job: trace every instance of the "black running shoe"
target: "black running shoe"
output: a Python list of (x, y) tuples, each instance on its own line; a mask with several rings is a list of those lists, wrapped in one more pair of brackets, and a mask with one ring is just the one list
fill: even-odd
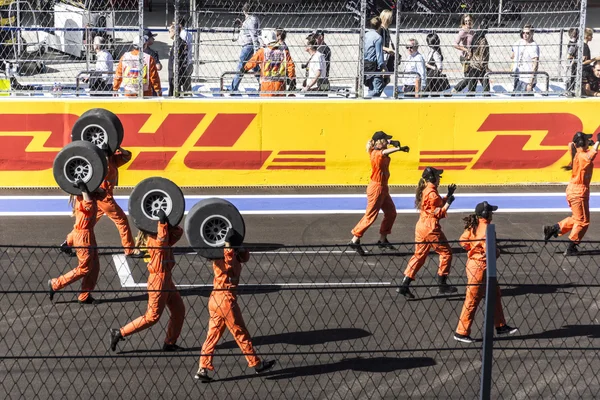
[(261, 361), (258, 365), (254, 367), (255, 369), (256, 374), (259, 374), (266, 371), (270, 370), (276, 364), (276, 360), (270, 360), (268, 361)]
[(558, 225), (556, 224), (554, 225), (546, 225), (543, 227), (544, 237), (544, 241), (547, 242), (550, 238), (554, 237), (554, 238), (558, 237), (559, 229), (560, 229)]
[(386, 238), (384, 241), (378, 241), (377, 244), (380, 249), (387, 249), (395, 251), (399, 250), (391, 244)]
[(49, 279), (47, 283), (48, 287), (48, 292), (51, 303), (52, 302), (54, 297), (55, 291), (52, 286), (52, 279)]
[(94, 298), (90, 295), (84, 301), (78, 300), (78, 303), (82, 305), (95, 305), (100, 304), (100, 301)]
[(365, 255), (366, 253), (359, 242), (354, 242), (350, 241), (348, 244), (349, 247), (354, 250), (359, 254), (361, 255)]
[(461, 342), (466, 343), (474, 343), (474, 339), (467, 335), (463, 335), (455, 332), (454, 335), (454, 339)]
[(121, 334), (119, 329), (111, 329), (110, 332), (110, 348), (113, 352), (116, 351), (116, 347), (119, 341), (123, 341), (125, 340)]
[(163, 351), (168, 352), (177, 352), (186, 350), (186, 349), (176, 344), (170, 344), (164, 343), (162, 349)]
[(212, 378), (208, 376), (208, 372), (207, 369), (201, 368), (199, 368), (199, 369), (196, 374), (195, 373), (194, 379), (199, 380), (202, 382), (207, 383), (213, 380), (212, 379)]
[(510, 335), (515, 333), (519, 330), (517, 328), (511, 327), (507, 325), (503, 325), (503, 326), (496, 328), (496, 334), (499, 335)]

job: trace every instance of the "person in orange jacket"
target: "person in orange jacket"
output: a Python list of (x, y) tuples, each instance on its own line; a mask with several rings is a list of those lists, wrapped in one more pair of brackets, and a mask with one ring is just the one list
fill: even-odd
[(206, 339), (202, 347), (198, 370), (194, 378), (206, 382), (212, 381), (208, 374), (208, 370), (213, 371), (213, 353), (218, 342), (227, 327), (245, 356), (249, 367), (254, 369), (257, 374), (271, 369), (275, 364), (276, 360), (263, 361), (257, 356), (253, 347), (250, 335), (245, 325), (241, 311), (237, 301), (237, 292), (243, 263), (249, 261), (249, 251), (241, 247), (243, 240), (240, 234), (231, 227), (227, 232), (225, 239), (224, 258), (213, 262), (214, 277), (213, 288), (208, 304), (210, 316), (209, 326)]
[[(401, 146), (399, 141), (389, 140), (393, 137), (382, 131), (376, 131), (367, 144), (367, 152), (369, 153), (371, 164), (371, 173), (370, 182), (367, 188), (367, 197), (368, 201), (365, 214), (351, 232), (353, 237), (348, 245), (362, 255), (365, 253), (360, 244), (360, 240), (366, 231), (375, 221), (380, 210), (383, 210), (384, 216), (380, 229), (380, 238), (377, 243), (380, 248), (393, 248), (386, 237), (390, 234), (397, 215), (395, 205), (389, 193), (388, 181), (390, 174), (389, 167), (391, 159), (390, 154), (400, 151), (409, 152), (410, 148), (407, 146)], [(388, 148), (389, 144), (393, 147)]]
[[(115, 224), (120, 234), (122, 244), (126, 256), (133, 257), (143, 257), (144, 253), (134, 248), (134, 241), (128, 219), (121, 207), (118, 205), (113, 196), (114, 188), (118, 183), (118, 168), (125, 164), (131, 160), (131, 152), (121, 148), (117, 149), (113, 155), (105, 144), (103, 148), (107, 158), (107, 174), (100, 187), (106, 194), (102, 197), (98, 198), (97, 203), (98, 209), (96, 217), (97, 222), (103, 215), (107, 215)], [(72, 254), (71, 246), (73, 246), (72, 233), (70, 233), (60, 247), (61, 251), (68, 255)]]
[(415, 252), (409, 261), (400, 287), (397, 291), (406, 297), (411, 299), (415, 296), (409, 291), (409, 285), (415, 278), (418, 271), (424, 264), (431, 247), (439, 254), (440, 261), (438, 271), (438, 294), (448, 294), (457, 292), (457, 288), (448, 284), (447, 279), (451, 266), (452, 250), (440, 225), (440, 219), (445, 218), (447, 211), (454, 200), (455, 184), (449, 185), (447, 197), (442, 198), (438, 192), (438, 188), (443, 170), (430, 167), (426, 167), (423, 172), (417, 188), (415, 206), (421, 213), (415, 229)]
[[(155, 60), (149, 55), (143, 52), (143, 65), (140, 65), (140, 51), (138, 46), (135, 44), (133, 49), (122, 56), (116, 69), (113, 81), (113, 89), (116, 93), (122, 84), (126, 97), (138, 97), (140, 86), (142, 84), (144, 97), (158, 96), (162, 96), (162, 89), (159, 75)], [(150, 37), (144, 34), (144, 48), (146, 47)]]
[(99, 272), (99, 261), (95, 236), (94, 231), (96, 220), (95, 216), (97, 211), (96, 194), (91, 194), (86, 185), (82, 180), (78, 180), (73, 184), (83, 192), (80, 196), (72, 196), (70, 202), (73, 206), (73, 211), (75, 218), (74, 228), (72, 232), (73, 244), (76, 248), (76, 254), (78, 258), (78, 266), (69, 272), (55, 279), (49, 279), (48, 284), (49, 295), (51, 302), (56, 292), (78, 280), (82, 278), (81, 292), (78, 297), (79, 304), (97, 304), (97, 301), (92, 297), (90, 293), (95, 287)]
[[(571, 232), (569, 236), (570, 243), (564, 253), (565, 256), (570, 256), (577, 255), (578, 251), (577, 247), (583, 238), (589, 226), (590, 218), (589, 204), (590, 190), (590, 183), (592, 178), (594, 165), (593, 162), (597, 154), (600, 143), (600, 132), (597, 136), (597, 140), (595, 144), (591, 141), (592, 135), (588, 135), (581, 132), (577, 132), (569, 146), (571, 153), (571, 163), (567, 166), (562, 168), (566, 170), (571, 170), (571, 178), (566, 190), (567, 201), (572, 211), (572, 215), (553, 225), (547, 225), (543, 227), (544, 239), (546, 242), (552, 237), (556, 237)], [(588, 148), (591, 144), (592, 148)]]
[[(468, 281), (468, 285), (466, 289), (466, 296), (457, 328), (454, 334), (455, 340), (467, 343), (475, 342), (470, 336), (471, 328), (476, 310), (485, 294), (485, 278), (487, 266), (486, 253), (486, 230), (493, 217), (493, 213), (499, 207), (491, 205), (485, 201), (476, 205), (475, 213), (463, 219), (465, 223), (465, 230), (460, 239), (460, 245), (467, 251), (468, 259), (466, 265), (466, 270)], [(496, 284), (496, 299), (494, 317), (494, 324), (498, 335), (517, 333), (519, 329), (507, 326), (502, 307), (500, 289)], [(500, 254), (500, 249), (496, 249), (496, 259)]]
[(157, 235), (142, 231), (138, 237), (139, 241), (137, 245), (147, 247), (151, 259), (147, 266), (149, 271), (148, 284), (148, 304), (146, 313), (123, 327), (119, 329), (110, 329), (110, 349), (115, 352), (117, 344), (126, 337), (150, 327), (157, 323), (166, 306), (171, 313), (163, 346), (163, 351), (171, 352), (184, 350), (175, 343), (180, 335), (184, 321), (185, 313), (185, 307), (181, 297), (172, 280), (172, 270), (175, 264), (172, 247), (181, 237), (184, 231), (178, 226), (171, 226), (164, 211), (160, 210), (154, 215), (159, 218)]
[(296, 76), (295, 71), (295, 66), (287, 47), (283, 47), (279, 44), (276, 32), (271, 30), (264, 30), (261, 38), (266, 45), (254, 53), (250, 60), (243, 66), (243, 72), (249, 71), (255, 69), (258, 65), (260, 68), (260, 86), (261, 96), (284, 96), (284, 93), (278, 94), (275, 92), (284, 92), (286, 88), (286, 83), (288, 80), (295, 80)]

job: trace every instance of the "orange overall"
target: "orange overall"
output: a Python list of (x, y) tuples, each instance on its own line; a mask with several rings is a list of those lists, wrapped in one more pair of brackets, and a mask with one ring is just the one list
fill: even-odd
[(566, 190), (567, 201), (572, 211), (572, 216), (566, 218), (558, 223), (560, 230), (560, 236), (570, 231), (569, 239), (575, 243), (579, 243), (583, 238), (588, 228), (590, 219), (589, 204), (589, 188), (593, 172), (593, 161), (597, 153), (594, 149), (585, 150), (578, 147), (572, 163), (572, 176)]
[(354, 228), (351, 233), (358, 238), (362, 237), (367, 229), (374, 223), (380, 210), (383, 210), (384, 216), (380, 230), (380, 234), (385, 235), (390, 234), (397, 215), (396, 208), (394, 203), (389, 193), (388, 181), (390, 176), (389, 167), (391, 158), (383, 154), (383, 150), (371, 149), (370, 154), (370, 158), (372, 170), (370, 183), (367, 188), (367, 197), (368, 201), (365, 214)]
[(245, 71), (254, 70), (258, 65), (260, 68), (260, 96), (268, 97), (273, 96), (284, 96), (284, 94), (267, 93), (270, 92), (285, 91), (287, 78), (292, 79), (296, 78), (295, 70), (295, 66), (287, 49), (282, 49), (276, 44), (260, 48), (244, 66)]
[[(459, 334), (469, 336), (475, 313), (480, 302), (483, 298), (485, 294), (485, 276), (487, 267), (485, 246), (486, 240), (486, 230), (489, 223), (486, 219), (480, 217), (476, 231), (467, 230), (460, 236), (461, 246), (468, 252), (468, 258), (466, 266), (466, 271), (468, 279), (468, 285), (466, 289), (466, 297), (456, 332)], [(506, 325), (505, 319), (501, 302), (501, 295), (499, 287), (496, 285), (496, 303), (494, 317), (494, 324), (496, 328)], [(497, 250), (496, 258), (499, 256), (499, 250)]]
[(173, 252), (171, 247), (181, 238), (183, 231), (179, 226), (169, 228), (168, 223), (162, 224), (158, 222), (158, 234), (150, 235), (147, 245), (150, 258), (148, 265), (149, 276), (148, 281), (148, 304), (146, 313), (120, 329), (121, 335), (125, 337), (150, 327), (158, 321), (165, 307), (168, 307), (171, 314), (169, 320), (165, 344), (175, 344), (180, 334), (184, 322), (185, 308), (183, 301), (172, 280), (171, 271), (175, 264)]
[(80, 196), (77, 196), (75, 207), (75, 223), (74, 228), (70, 235), (72, 241), (72, 245), (76, 248), (76, 253), (79, 263), (76, 268), (58, 278), (52, 280), (52, 289), (57, 291), (78, 280), (83, 278), (82, 283), (82, 290), (78, 298), (82, 302), (87, 300), (91, 292), (95, 287), (99, 272), (99, 262), (94, 231), (94, 227), (96, 223), (95, 217), (97, 210), (96, 200), (86, 201)]
[[(127, 217), (122, 209), (115, 201), (113, 195), (114, 188), (118, 183), (118, 168), (131, 160), (131, 154), (125, 155), (118, 150), (114, 155), (108, 157), (108, 165), (107, 174), (100, 187), (105, 191), (105, 196), (97, 200), (98, 209), (96, 219), (99, 220), (103, 215), (107, 215), (115, 224), (120, 234), (122, 246), (125, 248), (125, 254), (133, 254), (134, 241)], [(67, 244), (72, 247), (72, 238), (70, 233), (67, 237)]]
[(212, 363), (214, 350), (226, 327), (228, 328), (245, 356), (250, 368), (260, 364), (260, 359), (256, 356), (249, 333), (245, 325), (237, 300), (236, 289), (239, 283), (242, 268), (241, 263), (249, 261), (249, 254), (247, 250), (236, 253), (233, 249), (224, 248), (224, 260), (215, 260), (213, 264), (214, 276), (214, 287), (209, 300), (209, 308), (210, 318), (207, 337), (203, 345), (199, 364), (201, 368), (215, 370)]
[(416, 225), (415, 232), (415, 253), (409, 261), (406, 269), (404, 275), (414, 280), (417, 272), (423, 266), (425, 262), (431, 247), (439, 254), (439, 263), (438, 276), (447, 276), (450, 270), (452, 257), (452, 252), (445, 236), (441, 229), (440, 220), (446, 217), (446, 212), (443, 208), (446, 202), (446, 198), (442, 198), (438, 193), (437, 186), (428, 182), (422, 193), (422, 199), (420, 217)]

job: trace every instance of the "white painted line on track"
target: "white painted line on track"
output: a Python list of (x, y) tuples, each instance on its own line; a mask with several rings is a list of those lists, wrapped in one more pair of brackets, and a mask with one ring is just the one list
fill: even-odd
[[(288, 282), (280, 283), (273, 283), (261, 285), (262, 284), (242, 284), (237, 287), (254, 287), (258, 286), (275, 287), (287, 287), (320, 288), (346, 286), (388, 286), (392, 284), (391, 282), (298, 282), (292, 283)], [(112, 255), (116, 268), (117, 272), (122, 288), (146, 288), (148, 283), (136, 283), (131, 273), (126, 256), (122, 254)], [(201, 288), (203, 287), (212, 288), (213, 284), (175, 284), (176, 287), (181, 288)]]

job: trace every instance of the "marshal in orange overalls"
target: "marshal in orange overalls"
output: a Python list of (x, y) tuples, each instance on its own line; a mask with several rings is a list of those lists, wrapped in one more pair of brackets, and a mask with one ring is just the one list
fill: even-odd
[(82, 196), (77, 196), (74, 209), (75, 215), (75, 223), (74, 228), (70, 235), (72, 241), (72, 245), (76, 248), (76, 252), (79, 262), (78, 267), (58, 278), (51, 280), (52, 290), (57, 291), (74, 282), (83, 278), (82, 283), (82, 290), (78, 298), (80, 302), (86, 302), (91, 297), (89, 292), (95, 288), (99, 272), (99, 261), (95, 236), (94, 231), (97, 209), (96, 200), (93, 199), (89, 201), (84, 200)]
[(171, 227), (166, 223), (158, 223), (158, 234), (149, 236), (147, 244), (150, 260), (148, 267), (149, 274), (148, 281), (148, 304), (146, 313), (120, 329), (121, 336), (125, 337), (150, 327), (158, 321), (165, 307), (169, 308), (171, 314), (164, 343), (168, 345), (174, 345), (180, 334), (184, 322), (185, 308), (183, 301), (172, 280), (172, 270), (175, 264), (172, 246), (181, 238), (183, 231), (179, 226)]
[[(123, 151), (119, 148), (114, 154), (107, 157), (108, 165), (107, 174), (100, 187), (105, 191), (104, 197), (99, 198), (97, 202), (98, 209), (96, 217), (97, 222), (103, 215), (107, 215), (115, 224), (120, 234), (121, 239), (121, 243), (127, 256), (134, 253), (134, 242), (130, 226), (126, 215), (122, 209), (116, 202), (113, 196), (114, 189), (118, 184), (118, 168), (124, 165), (131, 160), (131, 153), (127, 151)], [(72, 235), (69, 234), (66, 241), (68, 246), (72, 246)]]
[(567, 201), (572, 211), (572, 215), (559, 222), (560, 235), (563, 235), (570, 231), (569, 239), (574, 243), (577, 244), (582, 240), (589, 226), (590, 218), (589, 206), (590, 186), (594, 167), (593, 162), (597, 153), (596, 146), (589, 150), (587, 146), (584, 148), (578, 147), (572, 161), (572, 175), (566, 190)]
[(268, 97), (273, 96), (284, 96), (284, 94), (268, 93), (269, 92), (285, 91), (287, 79), (296, 79), (295, 66), (288, 50), (282, 48), (276, 43), (259, 49), (244, 66), (244, 71), (249, 71), (255, 69), (258, 65), (260, 68), (260, 96)]
[(431, 247), (439, 254), (439, 262), (438, 275), (443, 277), (448, 276), (451, 266), (452, 254), (451, 248), (444, 233), (442, 232), (439, 220), (446, 217), (446, 212), (443, 207), (446, 203), (446, 198), (442, 198), (438, 192), (438, 186), (428, 181), (426, 186), (423, 190), (422, 195), (422, 201), (420, 209), (420, 216), (415, 229), (415, 252), (409, 261), (406, 269), (404, 275), (412, 280), (414, 280), (417, 273), (424, 264)]
[[(485, 278), (487, 265), (486, 260), (486, 231), (489, 221), (479, 216), (479, 222), (475, 231), (468, 229), (460, 236), (460, 245), (467, 251), (468, 257), (466, 268), (468, 283), (466, 290), (466, 298), (462, 310), (456, 333), (466, 336), (470, 335), (475, 313), (479, 304), (485, 295)], [(506, 325), (506, 323), (501, 302), (501, 293), (498, 285), (496, 285), (496, 300), (494, 318), (494, 324), (497, 329)], [(496, 257), (500, 254), (498, 249)]]
[(361, 238), (366, 231), (375, 221), (380, 210), (385, 214), (380, 228), (380, 235), (389, 235), (391, 231), (397, 215), (395, 204), (390, 196), (388, 182), (390, 174), (389, 167), (391, 159), (389, 155), (383, 154), (384, 149), (379, 149), (371, 148), (369, 151), (372, 171), (369, 184), (367, 188), (367, 197), (368, 201), (365, 214), (352, 231), (353, 236)]
[(224, 248), (224, 259), (213, 261), (214, 279), (214, 287), (209, 300), (209, 308), (210, 318), (207, 336), (202, 348), (199, 364), (200, 368), (215, 370), (212, 363), (214, 350), (226, 327), (227, 327), (245, 356), (249, 367), (256, 367), (261, 360), (257, 357), (251, 341), (250, 335), (245, 325), (237, 299), (236, 290), (239, 283), (242, 267), (241, 263), (249, 261), (249, 254), (248, 250), (238, 251), (231, 248)]

